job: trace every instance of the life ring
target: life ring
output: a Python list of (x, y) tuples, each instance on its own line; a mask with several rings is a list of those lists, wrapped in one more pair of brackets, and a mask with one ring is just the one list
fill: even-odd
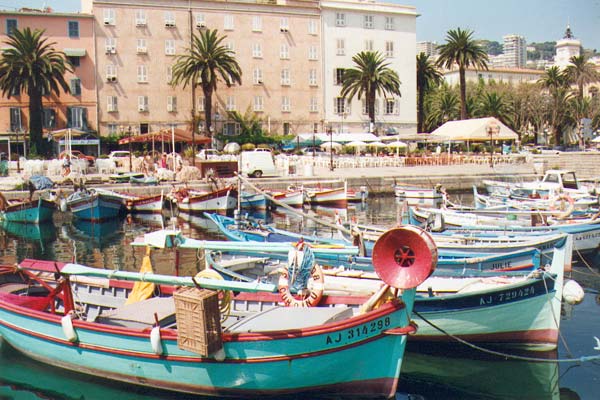
[(310, 272), (310, 277), (313, 281), (308, 294), (305, 295), (298, 299), (291, 294), (289, 287), (289, 275), (287, 269), (282, 269), (278, 282), (278, 290), (285, 306), (292, 307), (309, 307), (316, 306), (320, 301), (323, 295), (324, 285), (324, 276), (321, 267), (315, 263)]
[[(571, 215), (575, 208), (574, 201), (572, 197), (565, 193), (561, 193), (550, 201), (549, 209), (552, 211), (559, 211), (553, 214), (559, 219), (566, 219)], [(566, 201), (567, 205), (566, 209), (562, 209)]]

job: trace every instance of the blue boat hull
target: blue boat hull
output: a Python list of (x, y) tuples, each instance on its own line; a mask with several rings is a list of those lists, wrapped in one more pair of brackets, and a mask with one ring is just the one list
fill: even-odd
[(103, 221), (116, 218), (119, 214), (123, 205), (122, 199), (115, 197), (97, 193), (95, 193), (68, 202), (68, 207), (75, 217), (80, 219), (94, 221)]
[(38, 200), (27, 201), (17, 204), (8, 206), (2, 213), (2, 219), (13, 222), (37, 223), (51, 221), (53, 213), (56, 208), (55, 203), (41, 198), (37, 199)]

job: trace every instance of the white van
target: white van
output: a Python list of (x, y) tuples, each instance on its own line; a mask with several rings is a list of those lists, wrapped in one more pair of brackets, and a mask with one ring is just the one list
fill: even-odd
[(272, 176), (277, 175), (277, 173), (271, 152), (263, 151), (244, 151), (240, 153), (241, 161), (241, 173), (248, 176), (258, 178), (264, 176)]

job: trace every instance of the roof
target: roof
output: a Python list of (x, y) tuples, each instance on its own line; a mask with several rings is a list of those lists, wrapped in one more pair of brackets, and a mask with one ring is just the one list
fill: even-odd
[(471, 119), (465, 120), (451, 121), (447, 122), (432, 132), (432, 135), (443, 137), (447, 140), (452, 141), (490, 141), (490, 130), (492, 130), (492, 136), (494, 140), (514, 140), (518, 139), (518, 135), (512, 130), (497, 119), (493, 117)]
[(313, 136), (316, 140), (320, 140), (323, 142), (327, 142), (332, 141), (340, 143), (346, 143), (356, 141), (371, 142), (379, 140), (377, 136), (371, 133), (333, 133), (332, 136), (326, 133), (303, 133), (298, 135), (301, 139), (299, 140), (308, 141), (312, 140)]

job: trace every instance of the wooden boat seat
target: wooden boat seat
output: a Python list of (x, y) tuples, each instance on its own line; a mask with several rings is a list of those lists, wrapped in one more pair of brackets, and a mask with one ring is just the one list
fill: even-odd
[(265, 257), (244, 257), (242, 258), (235, 258), (223, 260), (219, 262), (220, 266), (234, 272), (255, 268), (257, 263), (264, 263), (269, 259)]
[(353, 315), (353, 310), (349, 307), (345, 306), (343, 307), (311, 307), (307, 308), (299, 307), (274, 307), (241, 320), (229, 326), (228, 331), (233, 332), (262, 332), (286, 330), (297, 330), (309, 327), (322, 325), (328, 323), (346, 319)]
[(125, 305), (109, 311), (105, 311), (96, 317), (94, 322), (137, 329), (142, 329), (151, 327), (155, 325), (155, 319), (154, 315), (156, 312), (160, 327), (168, 327), (175, 324), (176, 320), (175, 304), (172, 297), (154, 297), (134, 303)]

